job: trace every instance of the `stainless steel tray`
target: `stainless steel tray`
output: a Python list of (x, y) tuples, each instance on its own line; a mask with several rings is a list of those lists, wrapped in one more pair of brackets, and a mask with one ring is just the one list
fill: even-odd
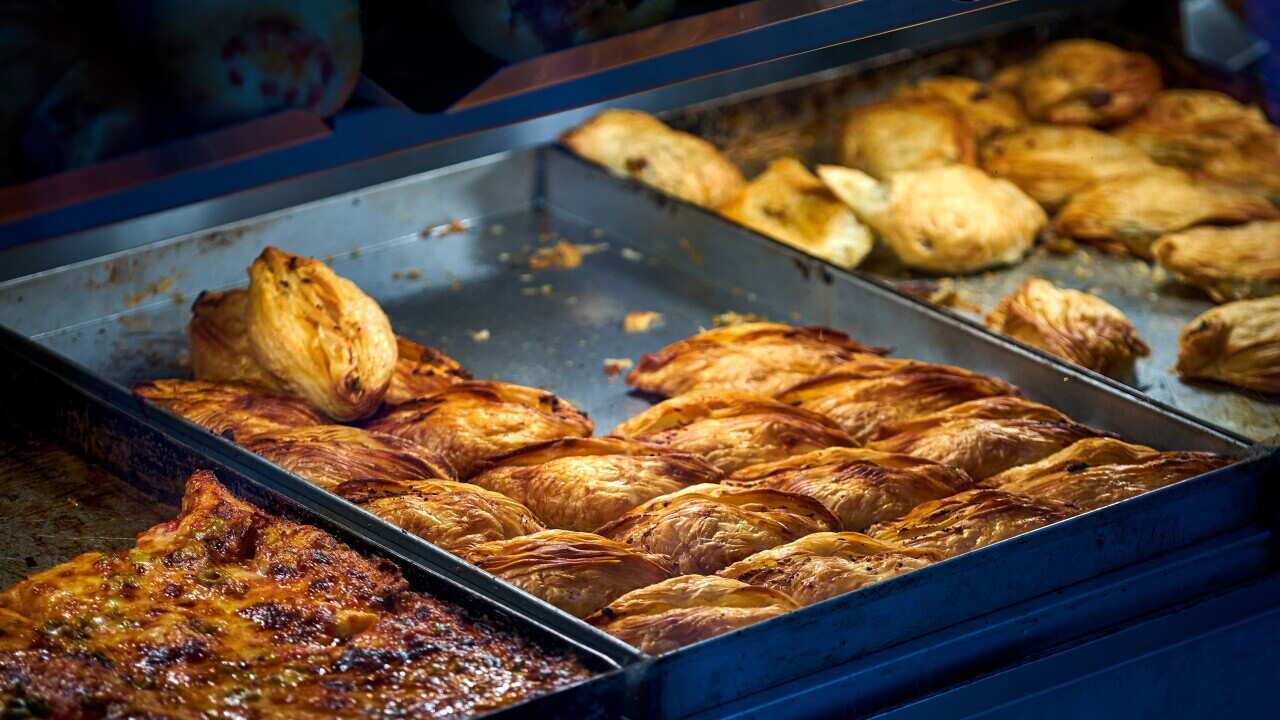
[[(869, 341), (894, 345), (900, 355), (954, 363), (1003, 377), (1076, 418), (1154, 446), (1249, 454), (1248, 443), (1119, 385), (1034, 353), (874, 281), (839, 271), (707, 213), (606, 174), (556, 148), (488, 158), (0, 285), (0, 321), (39, 342), (28, 365), (59, 364), (67, 356), (89, 372), (59, 385), (69, 397), (107, 397), (117, 413), (125, 385), (142, 379), (184, 374), (188, 306), (199, 290), (244, 285), (244, 268), (268, 244), (331, 259), (335, 270), (360, 284), (386, 308), (397, 330), (450, 352), (477, 375), (545, 387), (588, 409), (602, 432), (649, 404), (603, 370), (605, 358), (632, 358), (696, 331), (724, 311), (750, 312), (786, 321), (830, 324)], [(923, 643), (949, 627), (1218, 535), (1273, 521), (1275, 505), (1263, 482), (1275, 459), (1262, 456), (791, 614), (631, 666), (632, 713), (680, 717), (912, 641)], [(441, 572), (596, 650), (624, 661), (640, 657), (581, 623), (214, 436), (142, 403), (128, 409), (156, 433), (183, 439), (210, 460), (239, 470), (428, 569)], [(1005, 627), (963, 653), (938, 654), (915, 662), (893, 681), (915, 688), (994, 656), (1030, 652), (1062, 635), (1010, 630)], [(600, 247), (575, 270), (529, 271), (528, 254), (559, 239)], [(621, 319), (631, 310), (661, 311), (666, 323), (647, 334), (625, 334)], [(94, 448), (127, 468), (135, 440), (118, 436)], [(1075, 618), (1073, 633), (1087, 631), (1087, 619)], [(21, 383), (6, 383), (7, 393), (21, 393)]]

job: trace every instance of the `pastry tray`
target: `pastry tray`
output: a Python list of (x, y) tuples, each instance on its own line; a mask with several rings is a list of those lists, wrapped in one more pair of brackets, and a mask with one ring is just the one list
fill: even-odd
[[(1023, 348), (872, 279), (840, 271), (705, 212), (609, 174), (556, 148), (540, 148), (486, 158), (0, 285), (1, 361), (0, 397), (32, 427), (44, 430), (152, 492), (176, 494), (174, 483), (193, 467), (214, 467), (239, 492), (261, 502), (286, 504), (437, 582), (475, 594), (609, 662), (625, 664), (633, 716), (683, 716), (849, 663), (869, 662), (901, 649), (896, 671), (857, 681), (862, 699), (914, 693), (993, 662), (1010, 660), (1141, 610), (1136, 589), (1122, 602), (1092, 607), (1083, 600), (1071, 613), (1021, 624), (982, 623), (956, 651), (920, 656), (916, 648), (962, 625), (1137, 564), (1184, 556), (1189, 545), (1272, 523), (1275, 505), (1265, 486), (1276, 460), (1246, 440), (1151, 400), (1135, 390)], [(131, 397), (125, 388), (139, 380), (188, 375), (185, 324), (198, 291), (245, 285), (247, 265), (267, 244), (323, 258), (382, 303), (398, 332), (439, 347), (480, 377), (544, 387), (589, 410), (601, 434), (650, 404), (605, 370), (607, 359), (632, 358), (713, 324), (713, 317), (732, 310), (790, 322), (832, 325), (871, 343), (893, 345), (899, 355), (957, 364), (1003, 377), (1077, 419), (1156, 447), (1230, 452), (1243, 459), (1237, 464), (657, 658), (646, 656), (218, 437)], [(1272, 557), (1268, 551), (1221, 569), (1194, 564), (1194, 580), (1180, 590), (1150, 583), (1148, 592), (1174, 596), (1238, 579)], [(528, 255), (561, 239), (590, 247), (579, 268), (530, 271)], [(623, 316), (634, 310), (662, 312), (665, 322), (647, 333), (627, 334), (621, 328)]]

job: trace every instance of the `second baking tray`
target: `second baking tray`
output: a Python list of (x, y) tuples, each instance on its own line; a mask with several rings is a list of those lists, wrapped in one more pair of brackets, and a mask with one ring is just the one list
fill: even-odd
[[(868, 342), (893, 345), (899, 355), (961, 365), (1007, 378), (1036, 400), (1053, 404), (1077, 419), (1157, 447), (1249, 454), (1249, 443), (1156, 404), (1128, 388), (1069, 368), (874, 282), (829, 267), (700, 210), (615, 178), (553, 147), (488, 158), (0, 285), (0, 321), (84, 366), (114, 392), (138, 380), (185, 375), (189, 304), (199, 291), (245, 285), (245, 269), (266, 244), (324, 258), (382, 303), (398, 332), (442, 348), (478, 376), (548, 388), (590, 412), (602, 433), (649, 404), (604, 370), (608, 359), (633, 358), (712, 324), (714, 316), (733, 310), (790, 322), (830, 324)], [(926, 643), (950, 627), (1219, 535), (1268, 521), (1274, 509), (1263, 485), (1271, 459), (1256, 456), (1228, 468), (651, 660), (638, 657), (629, 674), (635, 715), (683, 716), (909, 642)], [(610, 651), (609, 637), (507, 586), (367, 513), (280, 471), (232, 444), (206, 434), (209, 458), (238, 465), (390, 542), (407, 555), (603, 652)], [(1058, 630), (997, 624), (966, 652), (927, 654), (893, 682), (915, 687), (991, 657), (1031, 652), (1064, 638)], [(532, 271), (529, 255), (562, 239), (588, 248), (576, 269)], [(648, 333), (627, 334), (621, 322), (629, 311), (660, 311), (666, 322)], [(167, 432), (199, 433), (193, 426), (139, 403), (148, 423)], [(1080, 616), (1071, 632), (1088, 631), (1091, 618)], [(870, 682), (867, 697), (888, 690)]]

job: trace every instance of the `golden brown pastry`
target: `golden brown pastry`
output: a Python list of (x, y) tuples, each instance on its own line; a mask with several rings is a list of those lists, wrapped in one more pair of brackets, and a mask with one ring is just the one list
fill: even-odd
[(1098, 245), (1106, 250), (1130, 253), (1150, 260), (1152, 244), (1162, 235), (1203, 223), (1230, 224), (1246, 222), (1251, 220), (1280, 218), (1280, 212), (1263, 197), (1225, 186), (1195, 180), (1182, 171), (1172, 168), (1163, 168), (1155, 172), (1103, 181), (1074, 195), (1055, 218), (1055, 229), (1059, 234), (1073, 237)]
[(718, 482), (722, 476), (719, 470), (693, 455), (670, 452), (658, 447), (622, 438), (604, 437), (555, 440), (523, 448), (495, 459), (469, 481), (504, 494), (528, 506), (550, 527), (569, 530), (592, 531), (646, 501), (694, 484)]
[(233, 383), (216, 383), (194, 380), (173, 379), (152, 381), (135, 385), (132, 390), (134, 394), (234, 442), (238, 442), (264, 432), (317, 425), (330, 424), (331, 420), (301, 400), (270, 393), (257, 386)]
[(550, 392), (496, 381), (467, 381), (454, 384), (430, 396), (388, 408), (365, 424), (367, 429), (401, 436), (441, 454), (455, 470), (461, 479), (467, 479), (482, 467), (483, 462), (528, 445), (568, 437), (588, 437), (593, 431), (593, 424), (586, 414)]
[(811, 533), (839, 529), (839, 520), (816, 500), (805, 496), (768, 489), (746, 489), (713, 484), (699, 484), (650, 500), (598, 529), (598, 534), (648, 552), (670, 557), (681, 573), (713, 573), (756, 552), (788, 542)]
[(258, 363), (292, 394), (300, 396), (336, 420), (355, 420), (371, 414), (381, 403), (393, 373), (398, 355), (395, 338), (388, 319), (376, 302), (349, 281), (338, 276), (323, 262), (290, 254), (268, 246), (251, 266), (247, 321), (249, 344)]
[(1095, 429), (1067, 420), (1029, 419), (1025, 417), (1001, 418), (981, 417), (982, 412), (972, 413), (973, 405), (987, 400), (959, 406), (958, 414), (948, 415), (950, 409), (927, 416), (921, 416), (883, 430), (899, 432), (869, 443), (868, 447), (881, 451), (907, 454), (958, 467), (979, 481), (1015, 466), (1038, 461), (1084, 438), (1105, 435)]
[(1073, 464), (1057, 472), (1024, 479), (1009, 480), (1000, 485), (1001, 490), (1039, 499), (1069, 503), (1085, 510), (1092, 510), (1231, 464), (1229, 458), (1208, 453), (1194, 452), (1165, 452), (1130, 463), (1089, 467), (1082, 464)]
[(993, 419), (997, 420), (1016, 419), (1039, 420), (1049, 422), (1067, 422), (1071, 420), (1066, 415), (1052, 407), (1016, 396), (998, 396), (961, 403), (931, 414), (885, 423), (876, 434), (875, 438), (882, 438), (898, 433), (930, 428), (945, 422), (962, 419)]
[(886, 543), (856, 532), (824, 532), (812, 534), (789, 543), (756, 553), (720, 571), (718, 575), (783, 593), (803, 607), (924, 567), (942, 558), (942, 552), (927, 548), (905, 548)]
[(397, 336), (398, 359), (384, 399), (388, 404), (399, 404), (423, 397), (455, 383), (470, 379), (470, 374), (459, 365), (456, 360), (435, 349)]
[(242, 443), (245, 448), (322, 488), (331, 491), (344, 482), (355, 480), (378, 480), (401, 481), (439, 479), (456, 479), (452, 469), (442, 457), (403, 438), (341, 425), (319, 425), (262, 433), (247, 439)]
[(1138, 114), (1162, 87), (1160, 71), (1155, 62), (1145, 54), (1126, 51), (1108, 43), (1087, 39), (1073, 39), (1051, 43), (1025, 66), (1019, 89), (1027, 113), (1036, 120), (1070, 125), (1106, 125), (1124, 121)]
[(981, 141), (997, 133), (1014, 129), (1025, 125), (1028, 121), (1018, 98), (1014, 93), (996, 88), (974, 79), (955, 75), (941, 75), (899, 87), (893, 97), (907, 99), (926, 98), (944, 100), (960, 113), (977, 141)]
[(1062, 358), (1074, 364), (1105, 374), (1117, 374), (1131, 368), (1136, 358), (1150, 355), (1149, 347), (1139, 338), (1136, 330), (1121, 311), (1100, 298), (1080, 291), (1060, 288), (1041, 278), (1032, 277), (1027, 279), (1017, 290), (1001, 299), (985, 320), (987, 327), (1021, 342)]
[(900, 517), (922, 502), (947, 496), (969, 488), (973, 481), (961, 470), (924, 459), (857, 448), (829, 448), (779, 461), (752, 466), (738, 471), (724, 481), (724, 485), (748, 488), (767, 488), (806, 496), (820, 502), (839, 519), (841, 530), (860, 532), (875, 523)]
[(861, 170), (879, 179), (887, 179), (893, 172), (930, 168), (958, 163), (973, 164), (975, 160), (975, 142), (973, 134), (961, 114), (947, 101), (928, 98), (903, 99), (899, 98), (874, 103), (854, 109), (844, 121), (841, 138), (841, 164)]
[(1280, 394), (1280, 295), (1262, 299), (1237, 301), (1210, 309), (1188, 324), (1181, 332), (1177, 372), (1184, 378), (1213, 380), (1264, 393)]
[(673, 450), (697, 455), (727, 474), (750, 465), (773, 461), (827, 447), (855, 445), (855, 441), (832, 421), (820, 415), (757, 395), (744, 393), (694, 391), (660, 403), (618, 425), (613, 434), (650, 442)]
[(821, 165), (817, 171), (833, 192), (873, 228), (902, 263), (908, 267), (929, 272), (949, 274), (966, 273), (1017, 262), (1031, 247), (1048, 220), (1042, 208), (1010, 181), (990, 177), (977, 168), (961, 165), (897, 172), (882, 183), (855, 169)]
[(1118, 439), (1103, 437), (1084, 439), (1037, 462), (1018, 466), (991, 477), (982, 483), (986, 487), (1000, 488), (1006, 484), (1025, 483), (1044, 476), (1066, 471), (1077, 471), (1104, 465), (1125, 465), (1138, 463), (1156, 457), (1160, 452), (1148, 447), (1127, 443)]
[(1057, 501), (1036, 499), (994, 489), (974, 489), (945, 498), (921, 504), (901, 519), (873, 526), (867, 533), (878, 540), (912, 548), (931, 548), (951, 557), (1066, 519), (1080, 512), (1079, 508)]
[(521, 537), (484, 543), (473, 547), (462, 554), (463, 558), (483, 570), (577, 617), (585, 617), (599, 610), (629, 591), (649, 586), (674, 576), (669, 558), (637, 551), (629, 546), (592, 533), (561, 530), (546, 530)]
[(830, 373), (801, 382), (777, 396), (778, 401), (809, 410), (829, 418), (860, 443), (874, 436), (882, 423), (934, 412), (961, 403), (987, 397), (1017, 394), (1017, 389), (1002, 380), (943, 365), (930, 366), (926, 364), (905, 367), (900, 372), (867, 378), (855, 365), (850, 371), (839, 368)]
[(715, 208), (736, 196), (745, 183), (740, 171), (711, 144), (693, 135), (672, 129), (653, 116), (635, 110), (606, 110), (564, 135), (560, 141), (575, 153), (604, 166), (615, 174), (630, 177), (694, 204)]
[(501, 494), (467, 483), (438, 479), (394, 482), (385, 480), (356, 480), (343, 483), (334, 489), (335, 493), (393, 524), (450, 552), (459, 553), (479, 544), (532, 534), (546, 529), (537, 517), (523, 505)]
[(1232, 227), (1205, 226), (1163, 236), (1153, 245), (1152, 251), (1158, 263), (1182, 281), (1200, 287), (1218, 303), (1280, 294), (1280, 219), (1252, 222)]
[(779, 592), (716, 576), (684, 575), (627, 593), (585, 620), (591, 624), (650, 655), (659, 655), (693, 643), (777, 616), (798, 608), (795, 602)]
[(754, 322), (733, 325), (705, 331), (643, 356), (627, 378), (628, 385), (645, 392), (667, 396), (675, 396), (694, 389), (749, 392), (772, 395), (801, 380), (824, 373), (858, 355), (881, 353), (881, 349), (863, 346), (839, 331), (821, 327), (793, 327), (782, 323)]
[(1214, 181), (1264, 196), (1272, 203), (1280, 206), (1280, 131), (1276, 131), (1268, 138), (1257, 138), (1248, 144), (1237, 148), (1235, 152), (1224, 152), (1207, 159), (1198, 174)]
[(243, 382), (281, 392), (281, 388), (274, 378), (261, 367), (252, 354), (247, 333), (248, 289), (233, 289), (225, 291), (203, 291), (192, 305), (192, 317), (188, 324), (188, 333), (191, 345), (191, 365), (195, 379), (213, 382)]
[(981, 149), (981, 167), (990, 174), (1011, 181), (1049, 210), (1060, 208), (1073, 194), (1099, 181), (1130, 175), (1147, 173), (1159, 167), (1140, 149), (1122, 140), (1090, 128), (1033, 125), (992, 138)]
[(743, 192), (719, 208), (722, 214), (739, 223), (797, 249), (846, 269), (856, 268), (872, 249), (873, 239), (870, 230), (861, 224), (852, 210), (833, 195), (822, 182), (794, 158), (786, 157), (772, 161), (764, 173), (750, 182)]

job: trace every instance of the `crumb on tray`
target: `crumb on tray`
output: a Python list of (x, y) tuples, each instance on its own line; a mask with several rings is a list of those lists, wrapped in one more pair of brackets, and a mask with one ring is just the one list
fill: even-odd
[(628, 333), (642, 333), (647, 332), (654, 328), (662, 325), (663, 321), (663, 315), (655, 311), (631, 311), (624, 317), (623, 326), (624, 331)]

